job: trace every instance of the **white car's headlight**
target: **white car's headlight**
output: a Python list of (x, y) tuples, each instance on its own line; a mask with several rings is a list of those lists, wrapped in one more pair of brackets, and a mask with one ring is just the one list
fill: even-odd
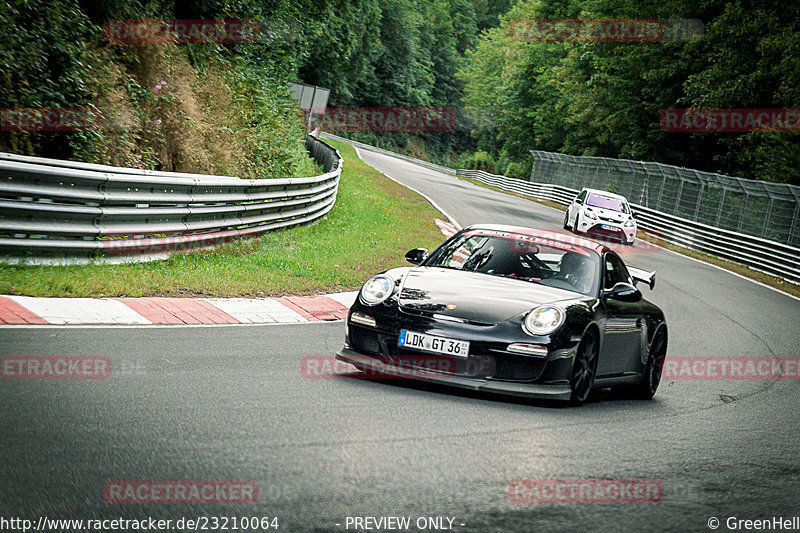
[(526, 332), (532, 335), (546, 335), (551, 333), (558, 329), (564, 322), (566, 315), (565, 311), (560, 307), (552, 305), (544, 305), (536, 308), (529, 312), (524, 321), (524, 328)]
[(635, 222), (633, 218), (629, 219), (624, 225), (626, 227), (633, 227), (635, 224)]
[(586, 210), (584, 213), (585, 216), (590, 219), (595, 220), (597, 219), (596, 215), (591, 211)]
[(369, 279), (363, 286), (360, 292), (360, 298), (363, 303), (367, 305), (376, 305), (384, 301), (392, 294), (395, 283), (393, 279), (384, 274), (379, 274)]

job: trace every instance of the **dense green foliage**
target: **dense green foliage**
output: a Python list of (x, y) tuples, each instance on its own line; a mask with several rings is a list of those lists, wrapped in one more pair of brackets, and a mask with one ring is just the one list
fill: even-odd
[[(143, 168), (262, 177), (305, 175), (319, 171), (304, 151), (302, 117), (287, 92), (287, 83), (296, 76), (300, 10), (289, 1), (274, 2), (131, 0), (18, 0), (0, 4), (0, 107), (36, 109), (63, 108), (93, 109), (103, 117), (99, 128), (80, 128), (76, 131), (0, 131), (0, 150)], [(117, 20), (227, 19), (256, 19), (264, 30), (257, 42), (235, 43), (113, 43), (102, 33), (105, 22)]]
[[(662, 131), (659, 122), (660, 110), (672, 108), (800, 108), (800, 5), (790, 2), (734, 0), (566, 0), (520, 0), (503, 19), (499, 28), (488, 30), (459, 75), (466, 84), (466, 100), (473, 109), (493, 111), (494, 127), (476, 130), (479, 148), (494, 156), (500, 171), (523, 176), (528, 149), (539, 149), (579, 155), (593, 155), (657, 161), (744, 177), (799, 184), (798, 133), (759, 131), (740, 133), (679, 133)], [(668, 18), (701, 19), (705, 29), (701, 38), (672, 42), (526, 42), (512, 38), (514, 21), (558, 17), (604, 18)]]
[[(463, 82), (455, 75), (465, 64), (466, 51), (478, 44), (479, 24), (488, 24), (487, 19), (497, 21), (497, 11), (509, 1), (463, 0), (343, 0), (326, 3), (324, 16), (308, 20), (312, 26), (318, 21), (309, 48), (300, 65), (299, 76), (304, 82), (332, 88), (330, 105), (342, 108), (446, 108), (460, 119), (444, 131), (408, 132), (364, 131), (347, 133), (350, 137), (387, 148), (402, 150), (416, 156), (452, 164), (456, 153), (475, 148), (470, 133), (471, 125), (461, 117)], [(476, 5), (483, 10), (480, 22), (476, 14)], [(494, 10), (487, 13), (488, 5)]]
[[(163, 168), (257, 175), (298, 173), (300, 118), (284, 89), (289, 82), (298, 81), (330, 88), (330, 107), (449, 108), (457, 114), (455, 127), (446, 131), (346, 132), (348, 136), (446, 164), (484, 168), (524, 178), (530, 169), (529, 149), (658, 161), (745, 177), (800, 183), (797, 157), (799, 134), (773, 131), (734, 133), (670, 133), (659, 127), (660, 111), (671, 108), (800, 108), (800, 4), (762, 0), (187, 0), (14, 0), (0, 10), (0, 107), (97, 107), (121, 110), (116, 129), (67, 133), (0, 132), (0, 149)], [(696, 19), (704, 25), (701, 38), (652, 42), (524, 42), (512, 36), (515, 21), (560, 18)], [(251, 19), (260, 23), (261, 37), (256, 43), (153, 46), (114, 44), (103, 40), (102, 24), (111, 19)], [(151, 89), (161, 78), (170, 82), (158, 95)]]

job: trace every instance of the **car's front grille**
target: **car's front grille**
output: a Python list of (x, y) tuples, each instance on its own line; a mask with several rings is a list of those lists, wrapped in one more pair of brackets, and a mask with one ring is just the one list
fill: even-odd
[(354, 350), (367, 355), (379, 356), (384, 362), (407, 368), (411, 367), (434, 372), (472, 378), (527, 381), (537, 378), (542, 372), (546, 364), (546, 358), (538, 358), (508, 353), (486, 343), (472, 342), (469, 358), (454, 357), (411, 350), (398, 346), (398, 336), (351, 324), (349, 330), (350, 342)]
[(378, 338), (375, 332), (359, 327), (355, 327), (351, 325), (349, 329), (349, 335), (350, 341), (354, 348), (359, 352), (370, 355), (378, 355), (381, 353)]

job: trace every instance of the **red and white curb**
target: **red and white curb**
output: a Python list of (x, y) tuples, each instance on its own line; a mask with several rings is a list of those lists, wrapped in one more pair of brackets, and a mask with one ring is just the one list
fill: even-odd
[(114, 324), (137, 325), (163, 324), (176, 325), (221, 324), (279, 324), (339, 320), (346, 318), (347, 312), (357, 295), (357, 291), (317, 296), (304, 296), (261, 299), (231, 298), (227, 299), (150, 297), (142, 298), (38, 298), (22, 296), (0, 296), (0, 325), (25, 324), (79, 325), (84, 324)]
[[(0, 325), (87, 325), (91, 324), (150, 325), (252, 324), (280, 324), (340, 320), (346, 318), (348, 310), (357, 296), (358, 292), (345, 292), (318, 296), (302, 296), (259, 299), (237, 298), (184, 298), (162, 297), (126, 298), (45, 298), (21, 296), (0, 296)], [(458, 229), (451, 223), (435, 218), (435, 223), (446, 237), (452, 236)]]
[(433, 220), (435, 223), (446, 237), (449, 238), (458, 231), (456, 227), (452, 224), (448, 222), (438, 219)]

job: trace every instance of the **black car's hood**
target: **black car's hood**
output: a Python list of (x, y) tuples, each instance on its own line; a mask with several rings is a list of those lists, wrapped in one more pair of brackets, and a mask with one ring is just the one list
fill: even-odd
[[(532, 309), (538, 305), (582, 298), (577, 293), (524, 281), (478, 273), (433, 267), (420, 267), (409, 270), (398, 299), (402, 308), (413, 311), (433, 312), (440, 314), (483, 323), (499, 323)], [(448, 310), (447, 305), (456, 307)]]

